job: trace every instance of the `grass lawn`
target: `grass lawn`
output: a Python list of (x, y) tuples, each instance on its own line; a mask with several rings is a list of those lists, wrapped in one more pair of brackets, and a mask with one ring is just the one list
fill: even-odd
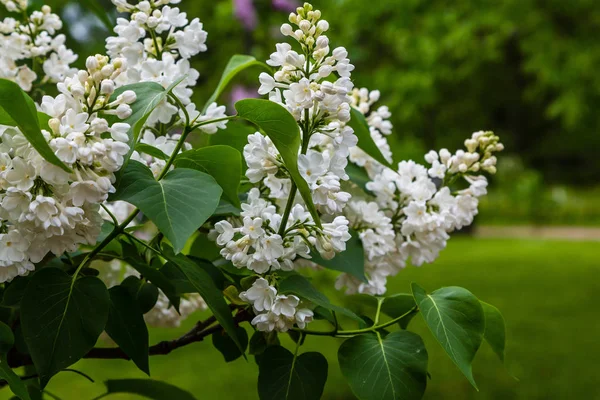
[[(504, 314), (507, 324), (507, 367), (502, 366), (485, 343), (475, 361), (474, 370), (480, 393), (471, 387), (433, 339), (418, 316), (409, 327), (424, 337), (429, 353), (431, 379), (425, 399), (600, 399), (598, 383), (598, 364), (600, 360), (600, 324), (598, 320), (597, 295), (600, 291), (598, 243), (525, 240), (507, 240), (454, 238), (435, 265), (407, 269), (389, 283), (389, 293), (408, 292), (411, 281), (416, 281), (430, 291), (443, 286), (456, 285), (466, 287), (481, 299), (498, 307)], [(252, 358), (247, 362), (240, 358), (228, 366), (210, 343), (198, 343), (164, 357), (152, 357), (151, 364), (153, 378), (167, 381), (191, 392), (199, 399), (256, 399), (257, 368)], [(103, 392), (102, 381), (110, 378), (145, 377), (130, 362), (115, 360), (85, 360), (74, 366), (96, 379), (96, 385), (73, 373), (61, 373), (51, 381), (48, 390), (62, 399), (91, 399)], [(335, 357), (340, 342), (336, 339), (308, 337), (302, 351), (317, 350), (323, 352), (330, 361), (329, 378), (325, 391), (324, 399), (354, 399), (342, 377)], [(151, 333), (151, 342), (176, 337), (178, 331), (156, 328)], [(322, 284), (330, 284), (334, 278), (326, 272)], [(329, 294), (333, 301), (342, 302), (343, 296)], [(0, 394), (1, 399), (10, 398), (6, 388)], [(114, 399), (133, 399), (133, 396), (113, 396)], [(189, 319), (187, 326), (179, 330), (184, 331), (195, 322)]]

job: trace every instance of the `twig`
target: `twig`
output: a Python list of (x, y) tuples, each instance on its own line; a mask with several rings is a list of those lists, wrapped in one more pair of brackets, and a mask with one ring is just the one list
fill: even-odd
[[(212, 316), (206, 320), (198, 322), (191, 330), (182, 336), (174, 340), (160, 342), (150, 347), (149, 352), (149, 356), (166, 355), (177, 349), (203, 340), (207, 337), (223, 329), (219, 324), (213, 325), (216, 321), (216, 317)], [(93, 359), (121, 359), (128, 360), (131, 358), (119, 348), (93, 348), (82, 358)], [(13, 368), (32, 364), (31, 356), (10, 352), (8, 359), (9, 365)], [(234, 318), (234, 322), (238, 324), (245, 321), (249, 321), (251, 316), (244, 310), (240, 310)]]

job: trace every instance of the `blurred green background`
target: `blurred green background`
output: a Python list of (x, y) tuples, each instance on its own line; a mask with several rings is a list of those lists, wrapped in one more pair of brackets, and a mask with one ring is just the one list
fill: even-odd
[[(390, 106), (395, 132), (390, 140), (397, 161), (411, 157), (420, 163), (425, 152), (432, 148), (457, 149), (474, 130), (495, 130), (507, 147), (499, 158), (498, 175), (492, 179), (489, 196), (483, 201), (473, 234), (453, 238), (437, 263), (419, 268), (408, 268), (389, 282), (389, 293), (409, 291), (410, 281), (417, 281), (429, 290), (451, 285), (464, 286), (485, 301), (496, 305), (505, 315), (508, 332), (507, 362), (504, 368), (485, 345), (474, 364), (480, 392), (474, 391), (438, 347), (417, 317), (413, 328), (424, 337), (430, 353), (431, 377), (427, 399), (600, 399), (597, 366), (600, 356), (596, 293), (600, 290), (597, 250), (600, 236), (600, 72), (600, 3), (596, 0), (378, 0), (314, 0), (331, 26), (329, 36), (333, 46), (346, 46), (356, 69), (353, 74), (354, 85), (382, 91), (381, 103)], [(192, 17), (199, 17), (208, 33), (208, 50), (193, 61), (201, 74), (195, 96), (200, 103), (212, 92), (231, 54), (244, 53), (266, 60), (280, 38), (279, 29), (295, 0), (183, 0), (181, 6)], [(194, 393), (198, 399), (256, 399), (257, 367), (252, 359), (226, 364), (210, 343), (200, 343), (165, 357), (152, 358), (153, 377), (171, 382)], [(109, 0), (68, 1), (49, 0), (64, 19), (70, 46), (80, 53), (80, 65), (90, 53), (102, 52), (107, 31), (86, 7), (86, 2), (96, 2), (112, 10)], [(330, 361), (330, 376), (324, 399), (353, 399), (337, 367), (335, 339), (307, 339), (307, 348), (324, 352)], [(103, 392), (101, 384), (91, 384), (75, 374), (63, 373), (53, 380), (48, 389), (64, 399), (90, 398)], [(127, 376), (143, 377), (132, 364), (122, 361), (83, 361), (76, 366), (98, 380)], [(236, 81), (235, 94), (256, 90), (258, 70), (249, 70)], [(176, 330), (152, 330), (153, 341), (176, 337)], [(324, 273), (319, 282), (322, 288), (332, 287), (333, 276)], [(344, 297), (331, 291), (330, 296), (343, 304)], [(231, 102), (229, 94), (220, 101)]]

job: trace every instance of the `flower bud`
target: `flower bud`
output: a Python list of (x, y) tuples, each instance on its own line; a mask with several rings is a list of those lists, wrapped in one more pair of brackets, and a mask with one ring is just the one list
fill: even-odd
[(60, 129), (60, 120), (57, 118), (51, 118), (48, 122), (48, 126), (49, 126), (53, 133), (58, 134)]
[(121, 104), (117, 107), (116, 111), (116, 115), (121, 119), (125, 119), (132, 115), (132, 110), (130, 106), (127, 104)]
[(338, 61), (347, 58), (348, 54), (347, 50), (343, 47), (339, 47), (335, 49), (334, 49), (332, 53), (332, 54), (336, 61), (337, 59)]
[(293, 32), (292, 26), (288, 24), (283, 24), (281, 27), (281, 31), (282, 35), (287, 36), (291, 36)]
[(317, 23), (317, 28), (320, 32), (324, 32), (328, 30), (329, 28), (329, 24), (326, 20), (322, 20)]
[(101, 84), (101, 93), (109, 95), (113, 93), (115, 89), (115, 85), (113, 81), (108, 79), (104, 80), (103, 80)]
[(311, 23), (307, 20), (302, 20), (298, 25), (301, 30), (306, 33), (311, 27)]
[(134, 91), (130, 90), (126, 90), (118, 97), (120, 97), (122, 102), (128, 104), (134, 103), (136, 101), (137, 97), (136, 93)]
[(95, 56), (89, 56), (86, 60), (86, 68), (90, 71), (92, 72), (98, 69), (99, 65), (98, 61)]

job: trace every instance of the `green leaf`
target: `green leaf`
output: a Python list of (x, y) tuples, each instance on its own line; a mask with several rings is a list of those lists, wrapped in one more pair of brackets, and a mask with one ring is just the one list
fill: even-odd
[(131, 125), (131, 129), (128, 133), (129, 137), (130, 152), (132, 152), (139, 138), (141, 132), (149, 116), (154, 110), (167, 96), (167, 91), (159, 84), (155, 82), (141, 82), (118, 87), (111, 96), (110, 101), (115, 101), (117, 97), (127, 90), (135, 91), (136, 95), (136, 101), (131, 105), (132, 113), (128, 118), (119, 121)]
[(40, 128), (36, 107), (32, 99), (14, 82), (4, 79), (0, 79), (0, 107), (4, 112), (0, 117), (5, 123), (9, 117), (15, 124), (9, 123), (8, 125), (17, 126), (29, 142), (42, 157), (50, 163), (61, 168), (67, 172), (71, 172), (71, 169), (61, 162), (59, 158), (53, 152), (43, 135)]
[(134, 394), (155, 400), (196, 400), (194, 396), (185, 390), (178, 388), (165, 382), (149, 379), (122, 379), (118, 380), (110, 380), (104, 381), (109, 394), (122, 393)]
[(220, 249), (215, 241), (209, 239), (206, 234), (200, 234), (194, 241), (190, 249), (190, 253), (189, 254), (196, 257), (205, 259), (210, 261), (214, 261), (221, 258), (220, 253)]
[(427, 294), (425, 290), (415, 283), (412, 283), (412, 290), (415, 300), (426, 323), (436, 339), (441, 345), (449, 356), (473, 386), (477, 388), (472, 372), (472, 362), (481, 344), (485, 328), (485, 318), (483, 309), (477, 298), (466, 289), (458, 287), (446, 287)]
[(367, 195), (372, 193), (367, 189), (366, 184), (371, 181), (365, 169), (351, 162), (350, 161), (346, 167), (346, 172), (349, 177), (351, 182), (352, 182), (362, 189)]
[(338, 352), (338, 360), (342, 373), (356, 396), (362, 400), (416, 400), (422, 398), (426, 389), (428, 356), (422, 339), (416, 334), (406, 331), (396, 331), (382, 339), (380, 334), (369, 334), (352, 337), (343, 343)]
[(25, 384), (17, 374), (11, 369), (6, 360), (5, 353), (0, 358), (0, 379), (5, 380), (8, 384), (12, 392), (22, 400), (31, 400), (29, 393)]
[(290, 275), (290, 276), (281, 281), (279, 287), (279, 292), (283, 294), (293, 294), (299, 297), (307, 300), (317, 305), (346, 316), (359, 322), (363, 322), (361, 318), (351, 311), (345, 308), (333, 305), (325, 295), (319, 291), (304, 277), (300, 275)]
[[(415, 301), (412, 295), (404, 293), (401, 293), (386, 297), (381, 307), (381, 311), (393, 319), (404, 315), (416, 307)], [(400, 320), (399, 323), (402, 329), (406, 329), (410, 321), (416, 313), (416, 309), (414, 313), (409, 314)]]
[(13, 347), (15, 343), (15, 337), (10, 327), (4, 323), (0, 321), (0, 355), (6, 354)]
[(188, 280), (202, 297), (213, 314), (241, 351), (245, 351), (242, 345), (242, 339), (238, 337), (237, 327), (233, 319), (231, 311), (225, 300), (221, 290), (217, 288), (210, 274), (189, 258), (183, 255), (176, 255), (166, 246), (163, 256), (169, 261), (175, 264), (187, 278)]
[(0, 322), (0, 355), (8, 353), (9, 350), (12, 349), (15, 344), (15, 336), (9, 326), (4, 323), (5, 322)]
[(29, 281), (29, 277), (17, 277), (11, 282), (5, 290), (3, 294), (2, 306), (9, 307), (19, 307)]
[(116, 192), (111, 196), (111, 200), (123, 200), (135, 205), (151, 220), (173, 245), (176, 252), (180, 252), (185, 245), (187, 240), (213, 213), (218, 205), (222, 190), (215, 180), (209, 175), (199, 171), (181, 168), (171, 171), (160, 181), (156, 181), (149, 168), (138, 162), (132, 160), (128, 165)]
[(175, 285), (159, 270), (149, 265), (143, 260), (142, 260), (134, 246), (124, 242), (123, 245), (125, 257), (125, 261), (143, 276), (163, 291), (175, 308), (178, 309), (180, 301)]
[(21, 304), (21, 319), (24, 337), (40, 378), (40, 382), (43, 388), (53, 375), (73, 364), (83, 357), (95, 344), (106, 324), (108, 317), (110, 302), (108, 292), (103, 282), (95, 277), (84, 277), (75, 280), (64, 272), (56, 268), (45, 268), (36, 272), (30, 280)]
[(38, 111), (37, 110), (38, 122), (38, 123), (41, 129), (44, 129), (50, 132), (49, 121), (51, 118), (50, 116), (42, 112)]
[(358, 143), (357, 146), (380, 163), (386, 166), (390, 166), (390, 163), (385, 158), (372, 138), (368, 124), (363, 114), (352, 106), (351, 111), (351, 119), (348, 125), (354, 129), (354, 132), (358, 139)]
[(133, 361), (138, 367), (142, 371), (149, 375), (149, 341), (148, 330), (145, 323), (142, 312), (135, 298), (131, 296), (127, 288), (120, 286), (115, 286), (109, 290), (110, 300), (110, 307), (108, 319), (105, 330), (108, 334), (115, 342)]
[(112, 32), (116, 24), (111, 18), (108, 14), (106, 10), (101, 3), (96, 0), (83, 0), (82, 2), (85, 8), (89, 9), (102, 23), (108, 31), (108, 32)]
[(125, 287), (128, 291), (130, 295), (137, 303), (143, 315), (148, 312), (155, 306), (158, 299), (159, 293), (158, 287), (151, 283), (142, 280), (135, 276), (129, 276), (122, 282), (120, 286)]
[[(169, 281), (175, 285), (176, 293), (180, 295), (191, 293), (196, 293), (197, 291), (193, 283), (190, 282), (188, 278), (174, 262), (168, 262), (159, 270)], [(215, 286), (219, 289), (223, 287), (224, 285), (225, 278), (222, 272), (211, 263), (205, 260), (199, 259), (189, 256), (187, 257), (191, 260), (194, 261), (198, 268), (203, 269), (211, 278)]]
[(482, 305), (485, 317), (485, 326), (484, 337), (485, 339), (503, 363), (504, 361), (505, 353), (506, 331), (504, 318), (499, 310), (495, 307), (487, 303), (480, 301), (481, 305)]
[[(248, 143), (248, 136), (256, 132), (255, 126), (243, 120), (232, 120), (227, 123), (226, 129), (220, 131), (218, 135), (210, 135), (210, 145), (226, 145), (232, 147), (242, 153), (244, 148)], [(242, 165), (244, 173), (247, 168), (245, 161)]]
[(355, 277), (361, 281), (367, 283), (368, 281), (365, 275), (364, 266), (364, 252), (362, 243), (357, 232), (351, 229), (350, 228), (350, 233), (352, 236), (346, 244), (346, 251), (337, 254), (333, 259), (329, 260), (322, 258), (318, 252), (313, 252), (311, 261), (326, 268), (347, 273)]
[(238, 326), (236, 330), (238, 338), (240, 339), (244, 352), (240, 351), (240, 350), (230, 336), (226, 332), (222, 331), (217, 332), (212, 335), (212, 342), (215, 348), (223, 355), (226, 362), (230, 362), (242, 357), (248, 346), (248, 335), (246, 331), (243, 327)]
[(137, 143), (135, 146), (135, 150), (139, 152), (137, 153), (142, 153), (147, 154), (157, 159), (164, 160), (168, 160), (169, 156), (168, 156), (161, 150), (153, 146), (143, 143)]
[(321, 353), (311, 352), (295, 355), (283, 347), (279, 346), (270, 346), (262, 354), (259, 366), (258, 391), (260, 400), (315, 400), (321, 398), (328, 374), (328, 361)]
[(298, 168), (298, 158), (301, 142), (300, 131), (297, 123), (293, 116), (282, 106), (269, 100), (257, 99), (246, 99), (236, 102), (235, 107), (238, 112), (238, 116), (247, 120), (258, 126), (271, 139), (284, 161), (291, 178), (296, 185), (303, 199), (317, 226), (321, 226), (320, 218), (314, 205), (311, 192), (307, 183), (302, 177)]
[[(178, 85), (185, 79), (185, 75), (175, 80), (167, 89), (155, 82), (142, 82), (126, 85), (116, 89), (109, 100), (113, 101), (126, 90), (131, 90), (135, 92), (137, 97), (135, 102), (131, 105), (132, 113), (128, 118), (118, 121), (130, 124), (132, 128), (128, 131), (130, 151), (125, 158), (125, 162), (121, 170), (117, 174), (117, 181), (121, 178), (137, 143), (148, 118), (158, 105), (167, 100), (167, 95)], [(113, 122), (118, 122), (116, 121), (113, 116)]]
[(268, 66), (261, 62), (257, 61), (254, 57), (246, 55), (239, 55), (237, 54), (232, 56), (224, 70), (217, 87), (204, 106), (204, 112), (211, 103), (215, 102), (233, 78), (242, 71), (253, 66), (260, 66), (267, 70), (271, 69)]
[(238, 196), (238, 191), (242, 173), (242, 158), (241, 153), (232, 147), (221, 145), (215, 145), (184, 152), (175, 159), (175, 168), (185, 168), (198, 170), (206, 173), (212, 176), (223, 189), (223, 195), (234, 205), (239, 208), (240, 204)]

